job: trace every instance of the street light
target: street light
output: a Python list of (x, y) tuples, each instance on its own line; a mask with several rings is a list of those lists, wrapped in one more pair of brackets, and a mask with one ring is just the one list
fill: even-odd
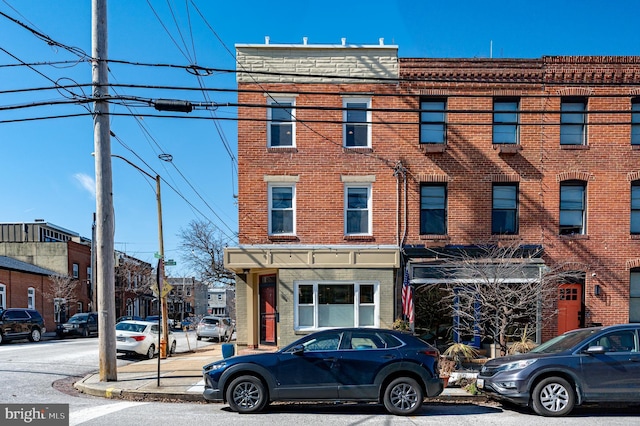
[(159, 354), (159, 358), (166, 358), (166, 343), (168, 342), (167, 297), (163, 292), (164, 280), (164, 248), (162, 222), (161, 187), (160, 185), (161, 179), (159, 175), (154, 176), (136, 165), (123, 156), (112, 154), (111, 156), (122, 160), (156, 182), (156, 194), (158, 218), (159, 257), (158, 268), (158, 293), (161, 303), (160, 310), (160, 314), (162, 325), (162, 339), (160, 343)]
[[(159, 354), (159, 358), (166, 358), (167, 354), (166, 342), (168, 342), (167, 297), (163, 292), (164, 278), (164, 244), (163, 239), (162, 216), (161, 189), (160, 183), (161, 179), (159, 175), (152, 175), (124, 157), (116, 154), (111, 154), (111, 157), (119, 158), (143, 174), (156, 181), (156, 194), (158, 218), (159, 259), (158, 266), (158, 293), (161, 304), (160, 307), (160, 316), (162, 324), (162, 339), (160, 343)], [(165, 161), (171, 161), (171, 156), (166, 154), (161, 154), (160, 158)]]

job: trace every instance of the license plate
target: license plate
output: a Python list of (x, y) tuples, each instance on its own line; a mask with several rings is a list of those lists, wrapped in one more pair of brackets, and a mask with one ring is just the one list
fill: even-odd
[(122, 341), (123, 343), (126, 339), (123, 337), (117, 337), (117, 341)]
[(476, 387), (479, 389), (483, 389), (484, 387), (484, 379), (480, 379), (479, 377), (476, 382)]

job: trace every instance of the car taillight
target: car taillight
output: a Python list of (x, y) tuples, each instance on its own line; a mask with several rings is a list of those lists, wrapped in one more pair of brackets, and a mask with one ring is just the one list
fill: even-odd
[(430, 356), (435, 358), (439, 358), (440, 354), (438, 350), (434, 348), (435, 349), (426, 349), (419, 352), (422, 353), (424, 355)]
[(142, 341), (147, 337), (143, 335), (138, 335), (136, 336), (130, 336), (136, 341)]

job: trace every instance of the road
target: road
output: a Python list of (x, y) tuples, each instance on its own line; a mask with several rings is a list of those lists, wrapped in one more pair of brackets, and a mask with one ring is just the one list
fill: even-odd
[[(45, 341), (37, 343), (13, 342), (0, 345), (0, 403), (39, 404), (48, 403), (68, 404), (70, 412), (69, 425), (102, 425), (106, 426), (144, 424), (158, 422), (174, 426), (202, 424), (256, 425), (268, 424), (287, 425), (376, 425), (380, 424), (407, 425), (425, 424), (434, 425), (475, 425), (479, 424), (532, 426), (547, 425), (636, 425), (640, 417), (640, 408), (579, 408), (569, 417), (558, 419), (543, 419), (526, 411), (504, 408), (498, 404), (426, 404), (419, 415), (404, 418), (388, 415), (381, 406), (349, 404), (273, 404), (264, 413), (252, 415), (241, 415), (229, 411), (228, 406), (222, 404), (200, 403), (179, 403), (112, 400), (88, 396), (77, 392), (71, 384), (85, 375), (98, 369), (97, 338), (74, 339)], [(188, 346), (184, 333), (177, 333), (178, 351), (187, 350)], [(189, 342), (191, 347), (215, 344), (211, 342), (196, 342), (192, 335)], [(118, 357), (118, 365), (135, 361)]]

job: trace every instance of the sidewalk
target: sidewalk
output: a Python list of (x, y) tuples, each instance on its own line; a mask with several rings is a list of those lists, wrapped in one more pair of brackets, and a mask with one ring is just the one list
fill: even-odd
[[(98, 372), (88, 375), (74, 384), (75, 388), (81, 392), (89, 395), (108, 398), (118, 398), (134, 400), (174, 401), (176, 400), (205, 402), (202, 394), (204, 387), (202, 379), (202, 367), (211, 362), (222, 359), (222, 348), (220, 344), (215, 344), (197, 350), (193, 352), (179, 353), (174, 356), (160, 360), (160, 378), (158, 387), (158, 358), (136, 362), (117, 368), (117, 381), (107, 382), (101, 382)], [(474, 396), (462, 389), (449, 387), (444, 390), (443, 394), (433, 399), (442, 402), (481, 402), (485, 400), (485, 396)]]

